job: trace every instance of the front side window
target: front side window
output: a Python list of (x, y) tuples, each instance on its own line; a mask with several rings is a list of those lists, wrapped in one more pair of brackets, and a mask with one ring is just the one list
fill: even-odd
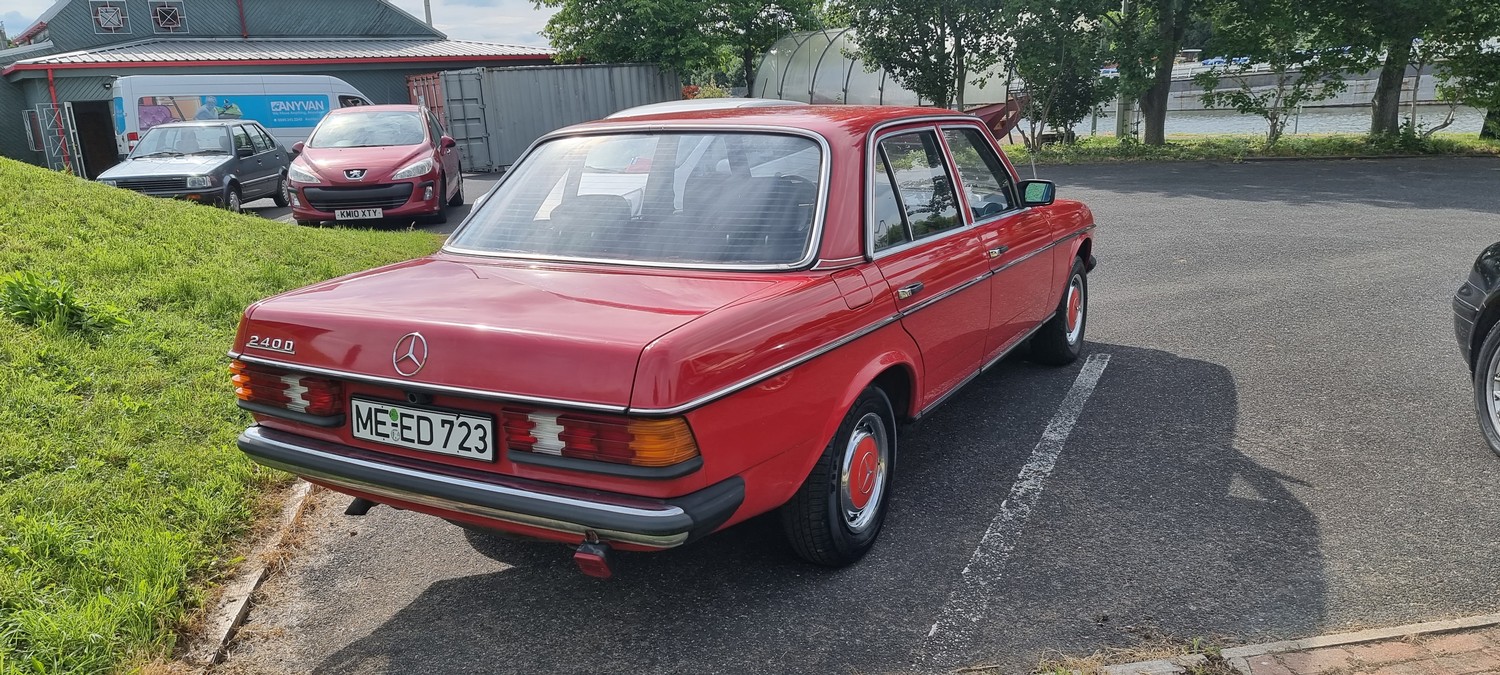
[(450, 248), (475, 252), (654, 263), (720, 265), (788, 265), (805, 259), (809, 248), (821, 186), (823, 157), (818, 143), (800, 136), (744, 132), (638, 133), (563, 137), (545, 142), (520, 163), (449, 243)]
[(891, 171), (883, 153), (877, 150), (872, 177), (873, 185), (871, 223), (873, 230), (874, 250), (879, 251), (911, 241), (912, 237), (905, 221), (902, 207), (897, 198)]
[(416, 145), (426, 143), (425, 124), (418, 112), (389, 111), (362, 112), (328, 115), (307, 142), (307, 147), (320, 148), (374, 147), (389, 146)]
[(1011, 210), (1016, 204), (1009, 173), (989, 142), (979, 130), (971, 128), (946, 128), (944, 133), (960, 177), (960, 182), (975, 221), (980, 220)]
[(249, 150), (253, 153), (254, 149), (250, 136), (243, 126), (236, 125), (233, 129), (234, 145), (237, 152)]
[(963, 221), (958, 212), (952, 179), (948, 172), (935, 133), (930, 131), (921, 131), (890, 136), (882, 140), (879, 145), (890, 169), (911, 236), (916, 240), (961, 226)]

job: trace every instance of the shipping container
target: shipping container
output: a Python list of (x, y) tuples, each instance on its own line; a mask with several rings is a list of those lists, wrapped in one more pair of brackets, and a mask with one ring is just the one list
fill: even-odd
[[(546, 133), (562, 127), (603, 118), (612, 113), (635, 106), (680, 99), (682, 87), (679, 76), (652, 65), (571, 65), (468, 69), (439, 73), (440, 91), (434, 91), (430, 78), (409, 79), (413, 100), (438, 111), (448, 133), (458, 142), (465, 171), (500, 171), (514, 163), (530, 144)], [(441, 94), (441, 103), (432, 100)]]

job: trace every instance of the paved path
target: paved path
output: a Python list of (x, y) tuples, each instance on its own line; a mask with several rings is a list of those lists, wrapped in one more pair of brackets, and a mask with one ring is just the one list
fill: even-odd
[(1337, 647), (1329, 647), (1246, 659), (1240, 668), (1247, 675), (1457, 675), (1500, 673), (1500, 625), (1485, 628), (1444, 634)]
[[(1005, 558), (974, 582), (963, 576), (1086, 366), (1053, 369), (1008, 359), (905, 435), (893, 513), (875, 551), (857, 566), (834, 572), (794, 560), (772, 519), (759, 519), (664, 555), (622, 555), (620, 578), (604, 584), (574, 572), (563, 549), (474, 534), (435, 520), (381, 507), (361, 519), (345, 518), (331, 496), (312, 518), (305, 553), (268, 586), (227, 666), (237, 672), (634, 672), (935, 672), (972, 664), (998, 664), (1004, 672), (1026, 671), (1051, 650), (1079, 654), (1136, 643), (1143, 633), (1219, 637), (1251, 643), (1500, 611), (1500, 464), (1476, 430), (1465, 369), (1453, 343), (1449, 299), (1479, 251), (1500, 235), (1500, 161), (1477, 159), (1042, 167), (1064, 196), (1087, 200), (1100, 221), (1087, 352), (1110, 357), (1019, 527), (1007, 529)], [(975, 589), (981, 608), (941, 643), (931, 634), (959, 589)]]

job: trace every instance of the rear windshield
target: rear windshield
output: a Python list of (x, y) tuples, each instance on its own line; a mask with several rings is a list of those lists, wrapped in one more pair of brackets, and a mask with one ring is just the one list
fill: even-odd
[(449, 248), (478, 252), (650, 263), (725, 265), (785, 265), (802, 261), (808, 251), (820, 189), (823, 157), (818, 143), (801, 136), (747, 133), (639, 133), (565, 137), (545, 142), (525, 159), (449, 241)]
[(308, 147), (320, 148), (373, 147), (423, 144), (426, 140), (423, 122), (418, 113), (394, 111), (348, 113), (328, 116), (316, 130), (307, 143)]

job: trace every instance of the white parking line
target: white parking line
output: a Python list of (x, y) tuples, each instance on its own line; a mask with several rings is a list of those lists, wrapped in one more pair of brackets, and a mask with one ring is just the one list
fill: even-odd
[(1094, 354), (1087, 359), (1057, 412), (1052, 418), (1001, 506), (999, 514), (992, 521), (963, 570), (962, 575), (926, 636), (920, 652), (930, 661), (943, 661), (967, 642), (967, 632), (984, 617), (989, 605), (988, 588), (993, 581), (999, 579), (1007, 558), (1013, 550), (1027, 520), (1042, 493), (1044, 482), (1053, 470), (1064, 445), (1109, 361), (1109, 354)]

